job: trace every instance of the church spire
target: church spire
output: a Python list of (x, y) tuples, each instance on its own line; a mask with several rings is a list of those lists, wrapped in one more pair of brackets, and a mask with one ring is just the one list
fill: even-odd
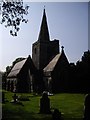
[(46, 12), (45, 11), (45, 7), (44, 5), (43, 16), (42, 21), (40, 29), (39, 38), (38, 36), (38, 41), (42, 42), (46, 42), (50, 41), (48, 28), (47, 21)]

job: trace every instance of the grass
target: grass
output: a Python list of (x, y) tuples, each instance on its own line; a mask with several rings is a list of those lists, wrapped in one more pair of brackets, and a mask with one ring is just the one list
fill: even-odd
[(58, 94), (54, 96), (52, 96), (51, 101), (52, 107), (55, 107), (59, 109), (63, 114), (64, 118), (70, 119), (70, 118), (74, 119), (72, 118), (77, 119), (83, 118), (83, 111), (84, 99), (84, 95), (80, 94), (67, 94), (63, 93), (65, 94)]
[[(52, 116), (50, 115), (38, 114), (39, 112), (39, 103), (41, 96), (33, 96), (33, 95), (28, 93), (26, 94), (17, 94), (20, 95), (27, 96), (29, 97), (29, 101), (21, 101), (23, 105), (24, 106), (20, 105), (15, 105), (9, 102), (13, 99), (12, 98), (13, 93), (9, 92), (6, 92), (5, 95), (5, 97), (8, 101), (3, 104), (2, 105), (3, 118), (6, 120), (13, 120), (11, 119), (16, 120), (51, 120)], [(82, 120), (83, 116), (84, 101), (85, 95), (83, 94), (73, 94), (63, 93), (59, 94), (56, 94), (52, 96), (49, 96), (50, 100), (51, 108), (52, 111), (54, 108), (58, 108), (60, 112), (61, 111), (63, 119), (66, 120)]]

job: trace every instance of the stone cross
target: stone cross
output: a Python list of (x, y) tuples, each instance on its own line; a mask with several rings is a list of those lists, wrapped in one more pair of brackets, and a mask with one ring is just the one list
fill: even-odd
[(64, 49), (64, 46), (61, 46), (62, 50)]
[(14, 101), (12, 102), (16, 103), (18, 98), (18, 97), (15, 92), (14, 96), (12, 96)]

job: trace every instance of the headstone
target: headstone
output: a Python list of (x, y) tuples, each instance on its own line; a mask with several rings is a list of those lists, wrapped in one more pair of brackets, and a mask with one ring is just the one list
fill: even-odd
[(51, 113), (50, 108), (50, 99), (48, 98), (48, 94), (45, 92), (44, 92), (41, 99), (40, 100), (40, 113), (45, 114), (50, 114)]
[(85, 104), (84, 102), (85, 107), (84, 114), (84, 120), (90, 120), (90, 94), (86, 95), (85, 100)]
[(55, 109), (52, 115), (52, 120), (61, 120), (61, 112), (57, 109)]

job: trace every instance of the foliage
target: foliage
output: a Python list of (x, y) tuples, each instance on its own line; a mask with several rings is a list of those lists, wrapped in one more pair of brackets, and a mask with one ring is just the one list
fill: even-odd
[(20, 58), (16, 58), (13, 62), (12, 65), (13, 67), (16, 63), (21, 61), (25, 59), (26, 58), (21, 57)]
[(80, 61), (77, 61), (76, 65), (71, 63), (70, 66), (70, 80), (69, 83), (70, 85), (69, 89), (70, 87), (70, 91), (80, 92), (84, 93), (83, 92), (85, 93), (89, 93), (90, 91), (89, 76), (90, 76), (88, 71), (90, 71), (90, 64), (89, 66), (90, 62), (90, 51), (88, 50), (89, 51), (85, 51), (82, 56)]
[(90, 51), (88, 50), (89, 51), (85, 51), (81, 59), (81, 61), (77, 61), (76, 65), (78, 66), (79, 64), (86, 65), (85, 67), (87, 67), (90, 62)]
[(23, 6), (23, 0), (18, 0), (18, 2), (17, 2), (14, 0), (8, 2), (8, 0), (2, 0), (0, 7), (1, 19), (1, 24), (5, 23), (5, 27), (12, 27), (11, 31), (10, 29), (10, 34), (13, 36), (17, 36), (17, 32), (20, 30), (20, 26), (19, 28), (21, 22), (23, 22), (27, 23), (29, 21), (24, 18), (25, 17), (23, 16), (28, 14), (28, 10), (29, 6), (25, 6), (25, 9)]
[(86, 62), (88, 64), (90, 61), (90, 51), (89, 50), (85, 52), (84, 53), (82, 57), (82, 62)]
[[(17, 95), (22, 95), (22, 94), (26, 96), (31, 96), (29, 97), (30, 101), (22, 101), (22, 104), (25, 106), (18, 105), (14, 105), (10, 103), (11, 102), (6, 102), (6, 103), (2, 105), (3, 114), (3, 118), (8, 119), (6, 120), (14, 119), (23, 120), (21, 119), (26, 120), (28, 119), (33, 120), (51, 120), (51, 115), (38, 114), (39, 112), (39, 104), (41, 96), (33, 96), (29, 93), (17, 93)], [(59, 109), (60, 112), (61, 110), (62, 116), (64, 119), (65, 120), (82, 120), (83, 114), (84, 110), (83, 112), (84, 104), (84, 99), (85, 95), (83, 94), (72, 94), (62, 93), (60, 94), (56, 94), (52, 96), (49, 96), (51, 105), (51, 110), (53, 111), (54, 107), (55, 108)], [(6, 92), (5, 97), (6, 97), (8, 101), (11, 101), (12, 99), (12, 95), (14, 94), (10, 92)]]
[(82, 89), (86, 92), (89, 93), (90, 92), (89, 87), (90, 89), (89, 80), (89, 72), (87, 71), (90, 71), (90, 64), (89, 66), (90, 62), (90, 51), (89, 50), (85, 52), (84, 53), (82, 57), (80, 62), (79, 60), (76, 65), (76, 70), (77, 74), (76, 72), (77, 76), (77, 80), (79, 80), (79, 84), (83, 83), (82, 84), (81, 89)]

